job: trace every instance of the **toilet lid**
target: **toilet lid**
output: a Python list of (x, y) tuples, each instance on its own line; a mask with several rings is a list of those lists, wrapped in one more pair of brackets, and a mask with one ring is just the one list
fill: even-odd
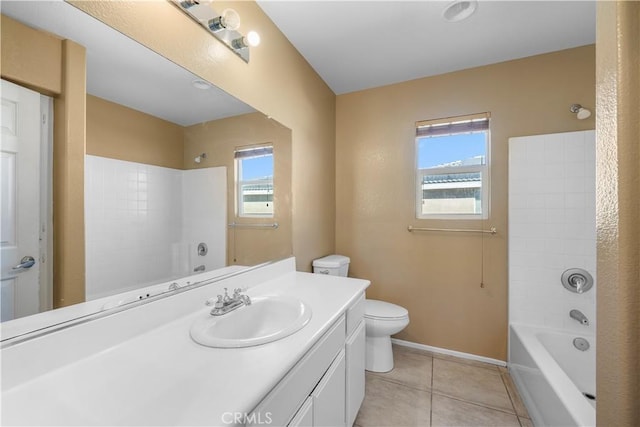
[(388, 302), (376, 300), (366, 299), (365, 302), (365, 317), (371, 318), (388, 319), (404, 318), (408, 316), (408, 312), (405, 308)]

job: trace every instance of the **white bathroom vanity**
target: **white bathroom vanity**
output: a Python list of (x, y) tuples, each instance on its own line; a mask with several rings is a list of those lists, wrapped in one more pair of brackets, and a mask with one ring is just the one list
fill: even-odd
[[(296, 272), (294, 259), (290, 258), (224, 277), (204, 286), (179, 290), (174, 294), (122, 310), (117, 309), (29, 336), (2, 340), (2, 425), (8, 425), (316, 425), (329, 426), (352, 425), (364, 396), (364, 356), (365, 352), (364, 293), (369, 281)], [(211, 311), (206, 301), (225, 291), (239, 288), (252, 298), (285, 296), (300, 299), (311, 311), (311, 317), (303, 327), (292, 334), (269, 343), (241, 348), (218, 348), (199, 345), (190, 336), (190, 329), (195, 321)], [(250, 305), (237, 310), (251, 310)]]

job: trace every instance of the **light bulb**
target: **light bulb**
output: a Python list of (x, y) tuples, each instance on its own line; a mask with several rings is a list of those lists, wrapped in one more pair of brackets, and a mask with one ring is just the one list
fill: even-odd
[(212, 32), (219, 31), (224, 29), (231, 30), (237, 30), (240, 26), (240, 17), (238, 13), (233, 9), (228, 8), (223, 11), (221, 15), (208, 21), (208, 26)]
[(229, 30), (237, 30), (240, 26), (240, 17), (238, 13), (233, 9), (228, 8), (223, 11), (222, 15), (224, 22), (225, 27)]
[(231, 41), (231, 46), (237, 50), (249, 47), (250, 46), (255, 46), (259, 45), (260, 41), (260, 37), (257, 32), (252, 31), (246, 36), (235, 39)]
[(251, 31), (247, 34), (246, 38), (249, 45), (250, 46), (254, 47), (259, 45), (261, 41), (259, 34), (255, 31)]

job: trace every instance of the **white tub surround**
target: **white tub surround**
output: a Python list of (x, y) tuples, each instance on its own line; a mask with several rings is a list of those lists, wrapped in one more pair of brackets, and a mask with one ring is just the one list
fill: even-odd
[[(555, 331), (549, 329), (517, 324), (510, 324), (510, 351), (509, 360), (510, 372), (532, 419), (535, 425), (542, 426), (596, 426), (595, 400), (586, 399), (584, 393), (595, 397), (595, 347), (582, 352), (575, 348), (572, 343), (577, 334)], [(592, 344), (596, 341), (594, 335), (579, 335)]]
[[(88, 301), (192, 274), (197, 266), (204, 265), (206, 272), (226, 265), (226, 167), (218, 167), (184, 171), (170, 168), (87, 155), (85, 162), (86, 293)], [(200, 242), (208, 244), (208, 254), (198, 256), (197, 247)]]
[[(315, 421), (315, 410), (303, 412), (317, 402), (319, 409), (327, 406), (331, 391), (314, 397), (312, 391), (337, 389), (348, 380), (334, 372), (350, 372), (344, 361), (345, 338), (349, 333), (349, 308), (359, 301), (370, 282), (363, 280), (332, 277), (296, 272), (294, 259), (290, 258), (201, 287), (2, 349), (2, 423), (13, 425), (214, 425), (259, 422), (256, 413), (274, 420), (309, 419)], [(234, 349), (209, 348), (196, 343), (189, 337), (189, 329), (196, 318), (211, 309), (203, 304), (206, 300), (223, 292), (223, 287), (244, 289), (249, 296), (284, 295), (299, 298), (311, 307), (312, 317), (306, 326), (294, 334), (275, 342), (253, 347)], [(295, 393), (276, 394), (289, 383), (296, 383)], [(315, 361), (315, 369), (295, 369), (308, 360)], [(268, 406), (268, 402), (281, 402), (281, 406)], [(277, 408), (293, 408), (293, 413), (286, 412)]]
[[(595, 169), (595, 139), (594, 130), (512, 138), (509, 139), (509, 310), (510, 336), (509, 366), (519, 390), (536, 425), (563, 425), (587, 426), (595, 424), (595, 408), (583, 393), (595, 395), (595, 368), (596, 286), (582, 294), (566, 290), (561, 281), (564, 272), (570, 269), (584, 269), (595, 279), (596, 275)], [(582, 352), (573, 346), (573, 338), (585, 338), (590, 344), (589, 350)], [(575, 316), (569, 316), (573, 310), (578, 310)]]
[[(563, 287), (560, 280), (563, 272), (571, 268), (583, 268), (596, 278), (595, 177), (595, 131), (584, 131), (512, 138), (509, 142), (509, 322), (519, 323), (573, 331), (580, 333), (595, 334), (596, 317), (595, 302), (597, 284), (589, 291), (582, 294), (571, 293)], [(568, 316), (571, 309), (578, 309), (586, 315), (591, 325), (585, 326)]]

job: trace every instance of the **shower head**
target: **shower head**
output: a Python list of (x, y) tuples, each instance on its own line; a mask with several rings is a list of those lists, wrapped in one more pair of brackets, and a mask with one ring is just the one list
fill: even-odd
[(579, 104), (572, 104), (570, 107), (570, 111), (577, 114), (577, 119), (581, 120), (585, 119), (591, 116), (591, 111), (583, 107)]
[(202, 160), (207, 158), (207, 154), (206, 153), (202, 153), (194, 158), (194, 162), (196, 163), (200, 163)]

